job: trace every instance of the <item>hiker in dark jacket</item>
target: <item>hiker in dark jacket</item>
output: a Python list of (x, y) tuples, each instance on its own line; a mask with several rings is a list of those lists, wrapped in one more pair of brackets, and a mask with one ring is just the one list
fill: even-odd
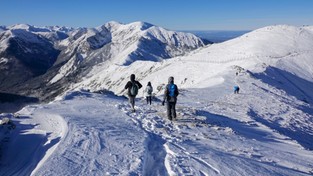
[(151, 84), (151, 82), (148, 82), (147, 86), (145, 90), (145, 92), (147, 104), (150, 104), (151, 105), (152, 100), (152, 96), (153, 88)]
[(166, 87), (164, 93), (164, 98), (162, 104), (163, 106), (167, 101), (167, 115), (169, 119), (169, 120), (176, 119), (176, 105), (177, 99), (178, 93), (179, 95), (178, 89), (176, 84), (174, 84), (174, 77), (169, 77), (167, 86)]
[(131, 74), (130, 79), (125, 86), (125, 89), (128, 89), (128, 92), (129, 102), (132, 108), (132, 111), (135, 112), (135, 98), (138, 93), (138, 91), (142, 86), (139, 82), (135, 80), (135, 75), (133, 74)]

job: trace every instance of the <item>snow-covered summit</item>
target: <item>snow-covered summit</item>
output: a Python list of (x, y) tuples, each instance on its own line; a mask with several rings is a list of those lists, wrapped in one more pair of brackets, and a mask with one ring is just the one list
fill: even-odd
[[(32, 53), (37, 55), (30, 56), (31, 59), (27, 59), (27, 65), (37, 65), (29, 61), (35, 59), (45, 61), (46, 56), (42, 57), (44, 55), (49, 55), (49, 53), (43, 50), (44, 46), (48, 46), (53, 50), (58, 50), (52, 53), (53, 59), (49, 60), (47, 65), (54, 67), (44, 76), (43, 80), (49, 80), (50, 84), (55, 83), (63, 79), (76, 80), (75, 82), (79, 82), (87, 76), (92, 69), (101, 69), (102, 65), (108, 65), (112, 64), (121, 65), (130, 65), (137, 61), (150, 61), (157, 62), (177, 56), (185, 54), (204, 45), (201, 39), (191, 34), (171, 31), (153, 25), (145, 22), (136, 22), (125, 24), (112, 21), (95, 28), (70, 28), (57, 26), (39, 27), (26, 24), (18, 24), (7, 27), (0, 33), (1, 51), (2, 60), (7, 62), (0, 62), (7, 64), (2, 66), (5, 68), (9, 61), (14, 61), (9, 57), (16, 57), (15, 55), (19, 53)], [(66, 81), (57, 87), (68, 86), (73, 83)], [(7, 50), (13, 51), (11, 56), (6, 56)], [(35, 85), (39, 81), (35, 81), (27, 85)], [(24, 54), (20, 54), (18, 58), (22, 58)], [(55, 53), (59, 53), (55, 60)], [(41, 49), (34, 49), (39, 46)], [(13, 41), (14, 45), (10, 45)], [(14, 89), (19, 89), (15, 86)], [(46, 94), (44, 90), (43, 94)]]
[[(91, 50), (99, 49), (106, 46), (103, 45), (109, 44), (111, 48), (110, 54), (113, 55), (109, 58), (118, 64), (124, 64), (128, 65), (137, 60), (153, 60), (155, 61), (180, 55), (197, 48), (203, 46), (203, 42), (198, 38), (191, 34), (182, 33), (166, 30), (160, 27), (157, 27), (151, 24), (143, 22), (136, 22), (127, 24), (123, 24), (113, 21), (96, 28), (82, 28), (74, 31), (67, 40), (62, 41), (61, 45), (70, 45), (68, 50), (65, 52), (69, 52), (74, 48), (78, 48), (77, 51), (87, 56), (84, 57), (88, 58), (89, 53), (93, 53), (93, 58), (95, 53)], [(149, 45), (145, 45), (147, 41), (149, 41)], [(169, 47), (161, 46), (163, 45), (168, 45)]]
[(0, 32), (7, 30), (6, 26), (0, 26)]
[(140, 21), (134, 22), (128, 24), (124, 24), (116, 21), (112, 21), (108, 22), (101, 26), (105, 26), (108, 29), (112, 31), (117, 30), (117, 29), (122, 27), (122, 28), (134, 30), (138, 29), (141, 30), (145, 30), (155, 25), (149, 23)]
[(74, 28), (62, 26), (48, 26), (40, 27), (32, 25), (26, 24), (18, 24), (10, 26), (7, 29), (11, 30), (16, 29), (20, 29), (25, 30), (31, 32), (37, 33), (46, 32), (62, 32), (66, 33), (70, 32), (75, 29)]
[(75, 29), (73, 28), (67, 27), (61, 26), (63, 27), (57, 26), (51, 26), (39, 27), (27, 24), (17, 24), (15, 25), (14, 25), (7, 27), (7, 30), (12, 31), (22, 31), (34, 34), (35, 35), (41, 36), (50, 40), (53, 42), (59, 41), (64, 39), (68, 37), (68, 33), (69, 33)]
[(0, 58), (1, 62), (0, 67), (1, 79), (0, 77), (1, 87), (2, 91), (10, 91), (14, 92), (13, 89), (15, 89), (19, 86), (23, 86), (24, 82), (44, 73), (52, 66), (58, 55), (59, 51), (55, 48), (54, 44), (62, 38), (66, 37), (66, 34), (57, 32), (52, 32), (46, 28), (40, 28), (33, 26), (25, 24), (21, 24), (8, 27), (4, 31), (0, 32)]
[[(61, 42), (60, 45), (65, 48), (61, 54), (62, 57), (55, 64), (66, 62), (60, 69), (57, 75), (52, 79), (50, 83), (54, 83), (67, 76), (77, 71), (77, 68), (86, 67), (90, 70), (102, 63), (103, 64), (129, 65), (137, 61), (160, 61), (187, 53), (204, 45), (201, 39), (191, 34), (182, 33), (166, 30), (160, 27), (154, 26), (148, 23), (140, 22), (136, 22), (128, 24), (123, 24), (116, 22), (110, 22), (96, 28), (84, 28), (78, 29), (71, 33), (69, 37)], [(80, 77), (84, 78), (86, 73), (79, 73)]]
[[(270, 26), (259, 29), (246, 34), (240, 37), (219, 44), (215, 44), (205, 48), (200, 51), (194, 55), (201, 54), (208, 57), (204, 57), (203, 60), (207, 60), (224, 62), (248, 58), (255, 58), (255, 57), (264, 59), (269, 58), (281, 58), (293, 54), (312, 51), (313, 41), (312, 43), (313, 36), (311, 31), (305, 28), (294, 27), (294, 26), (279, 25), (277, 26)], [(222, 53), (222, 57), (220, 57)]]
[[(301, 76), (305, 77), (305, 75), (313, 75), (312, 71), (308, 68), (312, 66), (313, 46), (313, 34), (309, 27), (298, 27), (283, 25), (278, 25), (276, 26), (269, 26), (253, 31), (242, 36), (219, 44), (215, 44), (205, 47), (190, 54), (182, 59), (183, 60), (213, 63), (226, 63), (223, 65), (239, 65), (245, 68), (253, 69), (257, 65), (264, 64), (276, 66), (284, 70), (291, 70)], [(302, 74), (303, 70), (305, 72), (307, 71), (311, 73)], [(302, 70), (301, 68), (307, 68)]]
[(9, 29), (19, 29), (30, 30), (35, 29), (37, 28), (33, 26), (28, 24), (17, 24), (9, 26)]
[(41, 44), (48, 41), (46, 38), (41, 35), (36, 34), (34, 31), (38, 31), (32, 26), (24, 24), (18, 24), (20, 25), (16, 25), (8, 27), (8, 28), (0, 33), (0, 52), (4, 52), (11, 44), (13, 40), (19, 41), (20, 45), (20, 48), (18, 49), (23, 50), (29, 52), (35, 52), (28, 48), (32, 47), (30, 46), (25, 46), (21, 47), (26, 43)]
[[(224, 83), (222, 76), (215, 76), (224, 74), (228, 72), (236, 72), (233, 68), (239, 67), (243, 69), (261, 72), (265, 71), (268, 66), (276, 67), (296, 75), (307, 80), (312, 81), (313, 75), (312, 66), (313, 68), (313, 35), (309, 27), (298, 27), (283, 25), (276, 26), (270, 26), (253, 31), (238, 38), (222, 43), (206, 46), (193, 51), (184, 56), (181, 56), (160, 62), (152, 62), (146, 61), (136, 62), (127, 67), (123, 67), (116, 65), (111, 65), (92, 70), (86, 78), (80, 83), (78, 83), (78, 87), (86, 87), (92, 90), (103, 89), (109, 89), (119, 93), (123, 91), (123, 82), (130, 74), (135, 73), (140, 81), (145, 83), (149, 81), (153, 82), (156, 86), (160, 86), (166, 82), (168, 76), (174, 76), (179, 87), (186, 88), (201, 88)], [(151, 27), (146, 30), (146, 34), (152, 34), (145, 37), (153, 37), (157, 36), (162, 40), (172, 42), (173, 36), (178, 35), (176, 32), (171, 36), (171, 32), (165, 33), (169, 35), (161, 34), (163, 29), (155, 30), (159, 27)]]
[(45, 27), (52, 31), (57, 32), (61, 32), (68, 33), (76, 29), (72, 27), (61, 26), (55, 25), (57, 26), (47, 26)]

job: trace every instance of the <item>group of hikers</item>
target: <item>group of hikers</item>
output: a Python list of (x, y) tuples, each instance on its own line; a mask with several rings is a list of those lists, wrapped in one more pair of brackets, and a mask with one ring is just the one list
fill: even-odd
[[(162, 104), (164, 106), (166, 102), (167, 108), (167, 116), (169, 120), (177, 119), (176, 118), (176, 107), (177, 97), (179, 93), (178, 88), (176, 84), (174, 84), (174, 77), (170, 76), (168, 80), (168, 83), (165, 88)], [(125, 86), (125, 89), (129, 91), (128, 92), (129, 102), (131, 106), (133, 112), (135, 112), (135, 98), (138, 93), (138, 91), (142, 86), (140, 82), (136, 80), (135, 79), (135, 75), (131, 73), (130, 79)], [(144, 91), (145, 92), (147, 104), (151, 105), (153, 88), (150, 81), (148, 83)]]
[[(172, 76), (168, 78), (168, 83), (165, 88), (164, 93), (162, 104), (164, 106), (166, 102), (167, 108), (167, 116), (169, 120), (177, 119), (176, 118), (176, 107), (177, 97), (179, 94), (178, 88), (176, 84), (174, 84), (174, 76), (173, 78)], [(136, 80), (135, 79), (135, 75), (131, 73), (130, 79), (125, 86), (125, 90), (128, 90), (129, 103), (130, 103), (133, 112), (135, 112), (135, 98), (138, 93), (138, 91), (142, 86), (140, 82)], [(144, 91), (145, 92), (147, 104), (151, 105), (153, 88), (150, 81), (148, 83)], [(240, 89), (238, 85), (234, 85), (234, 94), (238, 94)]]

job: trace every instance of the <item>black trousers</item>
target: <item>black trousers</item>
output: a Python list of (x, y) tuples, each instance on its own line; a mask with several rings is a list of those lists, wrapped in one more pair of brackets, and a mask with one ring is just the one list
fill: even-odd
[(171, 120), (174, 118), (176, 118), (176, 102), (167, 102), (167, 115), (170, 121)]
[(147, 104), (150, 104), (151, 105), (152, 100), (152, 96), (147, 96), (146, 98)]

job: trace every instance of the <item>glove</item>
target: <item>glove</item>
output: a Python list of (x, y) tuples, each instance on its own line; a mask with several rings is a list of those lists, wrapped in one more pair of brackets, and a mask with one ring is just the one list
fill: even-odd
[(164, 100), (162, 103), (162, 106), (164, 106), (165, 102)]

